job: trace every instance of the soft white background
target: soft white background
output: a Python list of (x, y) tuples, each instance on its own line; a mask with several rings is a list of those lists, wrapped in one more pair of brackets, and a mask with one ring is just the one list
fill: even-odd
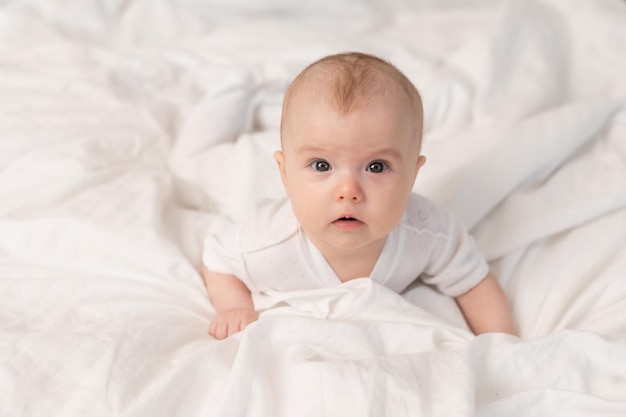
[[(350, 0), (343, 1), (161, 0), (0, 1), (0, 416), (29, 416), (605, 416), (626, 415), (626, 6), (619, 0), (414, 1)], [(414, 189), (456, 211), (468, 225), (511, 299), (521, 338), (495, 334), (474, 337), (465, 326), (453, 301), (419, 284), (400, 296), (362, 279), (324, 290), (257, 296), (262, 318), (243, 333), (219, 343), (206, 333), (213, 311), (197, 271), (203, 234), (223, 227), (225, 215), (239, 221), (258, 199), (284, 195), (271, 153), (279, 146), (278, 129), (282, 95), (290, 80), (307, 64), (323, 55), (353, 49), (378, 54), (396, 64), (422, 91), (426, 111), (424, 152), (428, 159)]]

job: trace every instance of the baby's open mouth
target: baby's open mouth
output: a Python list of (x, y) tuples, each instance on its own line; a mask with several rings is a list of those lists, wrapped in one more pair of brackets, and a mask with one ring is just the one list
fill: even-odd
[(342, 230), (355, 230), (359, 228), (363, 225), (363, 222), (357, 219), (352, 217), (345, 216), (337, 219), (333, 223), (336, 227)]

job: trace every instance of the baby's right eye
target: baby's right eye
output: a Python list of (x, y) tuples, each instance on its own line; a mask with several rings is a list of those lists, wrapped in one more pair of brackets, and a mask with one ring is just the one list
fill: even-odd
[(311, 162), (309, 165), (313, 170), (320, 172), (325, 172), (330, 170), (331, 166), (328, 162), (324, 160), (319, 159)]

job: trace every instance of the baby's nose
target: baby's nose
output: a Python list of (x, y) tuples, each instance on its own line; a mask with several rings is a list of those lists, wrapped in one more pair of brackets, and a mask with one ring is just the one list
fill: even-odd
[(363, 189), (357, 180), (351, 177), (346, 177), (348, 178), (343, 179), (337, 188), (336, 193), (336, 199), (339, 201), (350, 201), (356, 203), (363, 201), (364, 197)]

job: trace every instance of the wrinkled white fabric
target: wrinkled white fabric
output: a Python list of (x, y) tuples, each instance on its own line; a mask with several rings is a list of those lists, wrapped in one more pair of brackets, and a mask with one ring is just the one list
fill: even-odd
[[(0, 416), (384, 416), (626, 416), (626, 78), (626, 6), (622, 0), (332, 1), (119, 0), (91, 1), (8, 0), (0, 3)], [(424, 165), (414, 191), (453, 210), (464, 221), (510, 298), (521, 338), (495, 334), (473, 337), (452, 300), (423, 285), (412, 286), (401, 295), (365, 279), (330, 288), (254, 295), (262, 315), (245, 332), (220, 342), (206, 334), (214, 313), (198, 272), (204, 234), (224, 231), (228, 219), (240, 222), (258, 200), (285, 196), (271, 153), (279, 147), (281, 93), (303, 67), (323, 55), (350, 50), (376, 53), (396, 64), (420, 88), (425, 105)]]

